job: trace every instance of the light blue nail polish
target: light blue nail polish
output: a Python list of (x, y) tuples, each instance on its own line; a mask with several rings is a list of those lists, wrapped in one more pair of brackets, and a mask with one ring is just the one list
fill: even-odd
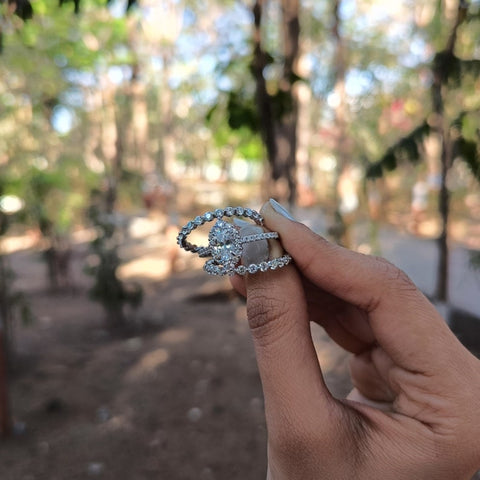
[(295, 220), (289, 212), (279, 203), (274, 199), (272, 197), (269, 201), (269, 202), (273, 209), (278, 213), (290, 220), (295, 221)]

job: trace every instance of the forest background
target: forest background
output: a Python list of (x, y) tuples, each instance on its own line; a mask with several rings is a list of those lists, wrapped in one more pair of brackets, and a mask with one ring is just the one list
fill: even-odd
[[(384, 254), (392, 243), (401, 242), (419, 271), (429, 271), (430, 296), (448, 317), (456, 315), (451, 302), (451, 274), (467, 275), (475, 290), (480, 260), (480, 2), (448, 0), (384, 2), (374, 0), (210, 1), (205, 0), (79, 1), (0, 1), (0, 317), (0, 415), (2, 432), (20, 440), (9, 444), (4, 459), (9, 478), (52, 478), (54, 468), (64, 468), (57, 478), (83, 478), (83, 474), (115, 478), (151, 478), (160, 472), (171, 478), (214, 478), (258, 478), (235, 470), (235, 456), (215, 451), (207, 462), (202, 454), (182, 457), (182, 441), (169, 441), (170, 435), (182, 435), (196, 445), (214, 442), (221, 426), (239, 434), (232, 444), (237, 451), (247, 441), (245, 468), (253, 457), (260, 479), (263, 466), (263, 422), (258, 381), (244, 329), (235, 323), (236, 346), (247, 353), (249, 397), (230, 411), (232, 395), (240, 395), (226, 378), (239, 373), (232, 351), (211, 343), (225, 327), (222, 317), (242, 317), (243, 302), (232, 297), (224, 281), (207, 279), (196, 260), (180, 253), (174, 241), (180, 227), (202, 212), (228, 205), (257, 208), (271, 196), (291, 207), (296, 217), (337, 242), (366, 253)], [(144, 418), (132, 405), (135, 390), (155, 397), (152, 384), (181, 388), (186, 371), (200, 376), (193, 395), (209, 397), (203, 407), (187, 405), (177, 417), (178, 397), (165, 402), (163, 420), (153, 419), (155, 402), (144, 401)], [(342, 357), (320, 341), (338, 378), (339, 395), (348, 387)], [(99, 433), (117, 438), (95, 456), (76, 446), (82, 437), (91, 446)], [(107, 357), (109, 374), (89, 391), (88, 379)], [(131, 448), (137, 461), (112, 463), (111, 456)], [(476, 305), (467, 314), (470, 331), (478, 331)], [(83, 375), (69, 393), (68, 378), (80, 368)], [(459, 267), (457, 251), (450, 255), (452, 247), (462, 249), (469, 261)], [(32, 460), (22, 463), (22, 447), (35, 451)], [(179, 314), (204, 316), (193, 326)], [(38, 378), (47, 378), (49, 387), (38, 388)], [(126, 347), (131, 363), (119, 360)], [(243, 430), (238, 431), (238, 420), (247, 414)], [(227, 355), (227, 370), (217, 370)], [(164, 451), (154, 461), (151, 449)], [(47, 344), (51, 357), (40, 354)], [(96, 364), (86, 362), (95, 351)], [(141, 387), (130, 382), (141, 376)], [(62, 456), (62, 441), (70, 453)], [(231, 323), (223, 334), (232, 335)], [(69, 354), (60, 346), (67, 341)], [(89, 415), (96, 420), (81, 423)]]

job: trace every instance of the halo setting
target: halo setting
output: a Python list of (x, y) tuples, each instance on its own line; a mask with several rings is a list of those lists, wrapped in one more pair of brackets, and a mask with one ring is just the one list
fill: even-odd
[[(278, 239), (278, 232), (267, 232), (241, 236), (239, 228), (223, 219), (223, 217), (242, 217), (251, 218), (258, 226), (263, 226), (263, 219), (259, 213), (249, 208), (237, 207), (227, 207), (207, 212), (189, 222), (182, 228), (177, 237), (177, 242), (181, 248), (197, 254), (201, 257), (212, 257), (205, 263), (204, 270), (208, 273), (214, 275), (238, 275), (252, 274), (269, 270), (275, 270), (284, 266), (291, 262), (291, 257), (287, 254), (271, 260), (264, 261), (259, 264), (240, 265), (244, 244), (261, 240)], [(204, 247), (187, 242), (188, 235), (195, 229), (212, 220), (217, 220), (208, 235), (209, 245)]]

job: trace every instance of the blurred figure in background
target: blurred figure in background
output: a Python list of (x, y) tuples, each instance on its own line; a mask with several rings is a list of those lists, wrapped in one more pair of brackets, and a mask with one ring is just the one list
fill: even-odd
[(413, 233), (418, 234), (419, 230), (421, 224), (425, 218), (425, 215), (428, 204), (428, 199), (429, 187), (427, 183), (423, 177), (420, 177), (414, 185), (412, 189), (411, 212), (411, 219), (410, 228)]

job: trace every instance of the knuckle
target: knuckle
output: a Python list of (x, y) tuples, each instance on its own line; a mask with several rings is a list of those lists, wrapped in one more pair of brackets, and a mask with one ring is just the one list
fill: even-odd
[(374, 312), (385, 300), (399, 297), (410, 298), (414, 297), (418, 294), (418, 290), (416, 286), (407, 274), (402, 270), (384, 258), (374, 256), (370, 259), (374, 262), (373, 270), (377, 279), (378, 290), (366, 301), (363, 307), (367, 312)]
[(387, 260), (381, 257), (375, 257), (378, 267), (386, 289), (390, 290), (394, 289), (398, 292), (407, 293), (413, 293), (418, 290), (415, 284), (405, 272)]
[(309, 276), (315, 273), (318, 268), (319, 251), (324, 255), (333, 250), (340, 248), (330, 243), (322, 237), (309, 230), (308, 227), (302, 226), (305, 230), (305, 237), (299, 236), (299, 243), (304, 237), (306, 244), (303, 249), (301, 245), (299, 249), (302, 253), (301, 256), (295, 256), (295, 262), (298, 267), (305, 275)]
[(273, 297), (270, 292), (263, 288), (261, 289), (257, 289), (248, 295), (247, 312), (247, 316), (251, 330), (258, 331), (262, 330), (269, 326), (274, 322), (276, 322), (281, 318), (288, 314), (289, 308), (287, 302), (283, 299)]

